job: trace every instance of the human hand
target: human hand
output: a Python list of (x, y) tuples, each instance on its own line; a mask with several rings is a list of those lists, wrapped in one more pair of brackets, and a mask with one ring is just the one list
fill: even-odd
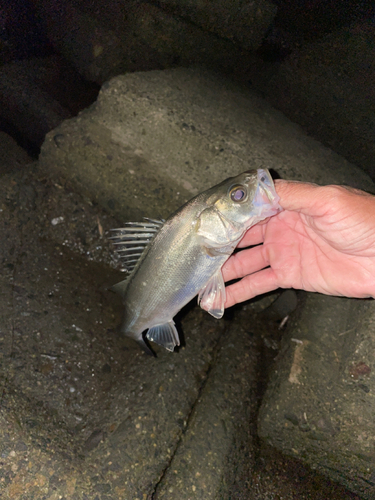
[(226, 287), (226, 307), (278, 288), (293, 288), (333, 295), (362, 298), (375, 296), (375, 196), (350, 188), (339, 186), (320, 186), (292, 181), (276, 180), (275, 185), (284, 211), (254, 226), (248, 230), (239, 244), (239, 248), (250, 247), (233, 254), (223, 266), (223, 276), (225, 281), (241, 278), (241, 280)]

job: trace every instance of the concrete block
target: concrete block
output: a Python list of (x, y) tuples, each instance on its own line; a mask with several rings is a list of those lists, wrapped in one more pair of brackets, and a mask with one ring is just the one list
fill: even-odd
[(204, 0), (161, 0), (160, 4), (172, 8), (181, 16), (188, 19), (206, 30), (211, 31), (224, 38), (228, 38), (236, 41), (241, 46), (249, 50), (254, 50), (258, 49), (276, 14), (277, 8), (275, 4), (266, 0), (249, 1), (237, 0), (232, 1), (218, 0), (208, 2)]
[[(97, 202), (122, 220), (138, 220), (142, 217), (165, 217), (191, 196), (229, 176), (250, 168), (265, 167), (274, 169), (284, 178), (327, 184), (346, 184), (369, 190), (373, 189), (373, 182), (363, 171), (304, 134), (301, 129), (272, 108), (254, 92), (216, 75), (195, 68), (129, 74), (115, 78), (103, 86), (97, 102), (74, 119), (66, 121), (49, 133), (43, 146), (40, 161), (41, 169)], [(371, 346), (371, 331), (366, 322), (374, 306), (367, 301), (331, 298), (310, 294), (300, 309), (301, 319), (292, 324), (286, 351), (273, 375), (271, 388), (266, 396), (260, 420), (260, 434), (273, 445), (315, 467), (334, 479), (366, 494), (362, 484), (371, 482), (371, 470), (366, 472), (365, 463), (372, 463), (371, 439), (372, 427), (369, 416), (372, 408), (371, 361), (364, 346)], [(161, 498), (168, 498), (173, 476), (167, 472), (157, 491)], [(192, 454), (197, 450), (193, 435), (187, 434), (181, 446)], [(176, 485), (201, 487), (189, 477), (176, 478)], [(176, 455), (173, 462), (180, 468), (180, 459)], [(349, 463), (348, 456), (352, 451), (356, 455)], [(295, 370), (290, 370), (294, 359)]]
[(374, 441), (375, 382), (373, 356), (375, 345), (375, 306), (373, 300), (361, 300), (322, 296), (317, 294), (307, 294), (303, 303), (294, 316), (283, 341), (259, 415), (259, 435), (285, 454), (298, 458), (311, 468), (328, 476), (368, 500), (375, 498), (374, 468), (375, 464)]
[(370, 188), (372, 184), (365, 173), (307, 136), (303, 132), (253, 92), (217, 75), (195, 69), (178, 69), (129, 74), (115, 78), (103, 86), (97, 102), (77, 117), (67, 121), (47, 135), (40, 157), (41, 164), (51, 173), (67, 179), (78, 189), (124, 220), (160, 216), (165, 217), (192, 196), (227, 177), (250, 168), (265, 167), (276, 170), (283, 177), (328, 184), (335, 183)]
[(328, 35), (320, 40), (312, 42), (293, 52), (289, 58), (280, 64), (269, 64), (261, 67), (253, 68), (251, 80), (275, 107), (284, 112), (289, 118), (298, 123), (314, 137), (366, 171), (375, 179), (375, 93), (373, 83), (375, 79), (375, 25), (369, 22), (354, 25)]
[(111, 77), (127, 72), (170, 68), (177, 66), (201, 65), (229, 73), (243, 72), (248, 63), (248, 52), (241, 50), (238, 45), (231, 42), (201, 28), (150, 3), (134, 2), (125, 3), (96, 1), (97, 2), (65, 2), (56, 9), (54, 4), (46, 0), (39, 0), (37, 11), (46, 24), (48, 36), (56, 50), (62, 54), (87, 80), (102, 84)]
[(0, 131), (0, 176), (8, 173), (15, 170), (22, 170), (25, 166), (33, 161), (31, 157), (27, 153), (24, 149), (19, 146), (14, 139), (7, 134)]

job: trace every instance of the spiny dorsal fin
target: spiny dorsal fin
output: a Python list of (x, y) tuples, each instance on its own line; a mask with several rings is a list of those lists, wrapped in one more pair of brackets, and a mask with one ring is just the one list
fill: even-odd
[(119, 255), (126, 271), (131, 272), (134, 268), (141, 257), (145, 249), (163, 225), (164, 221), (145, 218), (145, 222), (126, 222), (124, 227), (111, 230), (114, 234), (109, 239), (113, 241), (116, 251)]

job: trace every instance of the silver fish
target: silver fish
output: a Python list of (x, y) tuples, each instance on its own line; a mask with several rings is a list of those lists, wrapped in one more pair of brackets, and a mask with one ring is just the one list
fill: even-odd
[(216, 318), (224, 316), (225, 286), (221, 271), (223, 265), (233, 252), (246, 230), (258, 222), (281, 211), (271, 176), (266, 169), (247, 171), (229, 179), (197, 195), (164, 221), (148, 219), (141, 223), (127, 223), (125, 227), (116, 230), (113, 239), (118, 251), (123, 258), (125, 266), (132, 272), (125, 280), (113, 286), (112, 290), (118, 292), (123, 298), (125, 309), (121, 331), (141, 344), (144, 349), (149, 350), (143, 338), (143, 331), (148, 330), (145, 337), (171, 351), (181, 343), (173, 319), (180, 309), (198, 294), (198, 304)]

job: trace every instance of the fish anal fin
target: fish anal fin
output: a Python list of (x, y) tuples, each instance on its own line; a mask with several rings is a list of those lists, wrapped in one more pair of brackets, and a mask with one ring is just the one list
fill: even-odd
[(222, 317), (224, 313), (224, 306), (226, 297), (224, 281), (222, 275), (220, 268), (210, 279), (206, 285), (200, 290), (198, 297), (198, 302), (202, 309), (206, 310), (208, 312), (213, 316), (218, 319)]
[(164, 324), (154, 326), (149, 329), (146, 335), (147, 339), (156, 343), (162, 346), (173, 353), (175, 346), (179, 346), (180, 344), (179, 336), (173, 320), (172, 320)]

